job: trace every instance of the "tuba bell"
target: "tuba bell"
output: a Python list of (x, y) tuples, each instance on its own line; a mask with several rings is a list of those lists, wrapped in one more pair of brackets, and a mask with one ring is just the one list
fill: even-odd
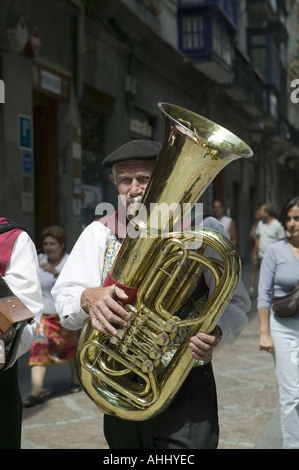
[[(241, 139), (217, 124), (184, 108), (165, 103), (158, 103), (165, 120), (165, 133), (157, 164), (142, 200), (143, 211), (136, 215), (129, 224), (127, 234), (114, 263), (103, 285), (117, 284), (129, 294), (130, 301), (125, 307), (132, 315), (126, 327), (118, 329), (117, 335), (103, 334), (93, 328), (89, 318), (81, 333), (77, 348), (75, 363), (82, 388), (102, 412), (130, 420), (143, 420), (153, 417), (168, 405), (189, 373), (195, 362), (189, 347), (190, 338), (200, 331), (209, 333), (213, 330), (231, 298), (239, 281), (241, 270), (240, 259), (234, 245), (223, 235), (207, 228), (180, 230), (184, 206), (193, 207), (207, 187), (224, 167), (236, 159), (251, 157), (252, 151)], [(215, 288), (202, 307), (190, 318), (182, 318), (180, 312), (202, 275), (205, 268), (211, 270), (215, 283)], [(184, 331), (184, 340), (177, 347), (175, 337)], [(171, 215), (168, 208), (175, 202)], [(163, 360), (169, 356), (169, 360), (166, 365)]]

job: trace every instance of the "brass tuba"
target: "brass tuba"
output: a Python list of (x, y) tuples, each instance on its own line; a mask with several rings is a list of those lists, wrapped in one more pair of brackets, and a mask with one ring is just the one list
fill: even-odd
[[(155, 416), (169, 403), (190, 371), (194, 364), (189, 345), (190, 338), (200, 331), (211, 332), (231, 299), (239, 280), (241, 271), (240, 260), (235, 247), (228, 239), (217, 232), (203, 228), (197, 231), (189, 230), (180, 230), (184, 206), (192, 207), (215, 177), (228, 163), (242, 157), (251, 157), (252, 151), (242, 140), (224, 128), (186, 109), (166, 103), (158, 103), (165, 119), (165, 134), (157, 164), (142, 201), (142, 208), (129, 224), (127, 236), (103, 285), (117, 284), (129, 293), (130, 303), (125, 306), (132, 314), (127, 326), (118, 330), (117, 336), (102, 334), (93, 328), (89, 319), (80, 335), (76, 356), (76, 367), (82, 387), (87, 394), (104, 413), (131, 420), (143, 420)], [(178, 313), (194, 289), (204, 269), (210, 269), (215, 280), (215, 288), (203, 307), (193, 318), (182, 319)], [(175, 336), (184, 330), (185, 336), (180, 346), (175, 348)], [(163, 359), (172, 352), (172, 359), (164, 366)], [(174, 202), (178, 203), (170, 213), (169, 208)], [(215, 250), (219, 256), (215, 259)]]

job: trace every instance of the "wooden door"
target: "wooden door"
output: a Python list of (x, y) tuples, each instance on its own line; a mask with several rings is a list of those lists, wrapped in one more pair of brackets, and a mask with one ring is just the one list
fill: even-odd
[(59, 221), (58, 190), (59, 186), (58, 173), (58, 155), (57, 122), (57, 101), (40, 93), (34, 92), (34, 107), (33, 111), (34, 127), (34, 145), (35, 189), (35, 240), (37, 248), (41, 248), (40, 232), (46, 227), (52, 225), (58, 225)]

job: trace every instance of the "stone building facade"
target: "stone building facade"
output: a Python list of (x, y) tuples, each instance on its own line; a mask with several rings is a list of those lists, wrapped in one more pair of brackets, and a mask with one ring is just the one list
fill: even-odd
[[(69, 250), (82, 230), (95, 216), (95, 205), (105, 201), (116, 204), (117, 200), (107, 172), (102, 169), (101, 162), (107, 154), (130, 139), (139, 138), (163, 140), (164, 121), (157, 105), (161, 101), (175, 104), (191, 110), (227, 128), (253, 147), (255, 154), (251, 160), (242, 159), (230, 164), (207, 188), (202, 199), (205, 212), (210, 212), (213, 198), (221, 198), (238, 226), (239, 250), (243, 259), (248, 260), (250, 249), (249, 231), (257, 205), (267, 199), (273, 201), (278, 209), (287, 197), (291, 197), (298, 186), (298, 130), (294, 121), (288, 121), (288, 77), (281, 68), (284, 94), (258, 70), (260, 56), (248, 54), (248, 36), (255, 45), (258, 35), (253, 25), (256, 11), (246, 8), (246, 0), (240, 2), (152, 0), (32, 0), (2, 0), (0, 7), (0, 78), (5, 86), (5, 102), (0, 105), (0, 201), (1, 215), (16, 220), (27, 228), (39, 248), (41, 228), (57, 223), (67, 229)], [(262, 136), (254, 142), (252, 130), (257, 123), (261, 124)], [(288, 26), (286, 22), (277, 41), (288, 47), (284, 34)], [(261, 7), (263, 15), (269, 15), (269, 5), (277, 2), (264, 2), (268, 8)], [(273, 4), (268, 27), (277, 16)]]

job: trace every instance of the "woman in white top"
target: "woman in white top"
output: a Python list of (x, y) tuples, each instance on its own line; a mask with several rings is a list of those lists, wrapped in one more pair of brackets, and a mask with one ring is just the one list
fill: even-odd
[(40, 269), (40, 276), (44, 305), (44, 311), (40, 325), (37, 331), (37, 337), (32, 346), (30, 352), (29, 365), (32, 366), (31, 373), (31, 392), (24, 402), (24, 407), (30, 407), (42, 402), (47, 392), (43, 391), (43, 384), (47, 366), (68, 362), (70, 366), (72, 379), (69, 392), (77, 392), (81, 389), (79, 385), (74, 366), (74, 357), (78, 336), (78, 331), (69, 331), (62, 327), (58, 316), (56, 312), (55, 305), (51, 294), (51, 290), (55, 283), (69, 255), (65, 253), (66, 235), (65, 231), (61, 228), (57, 226), (52, 226), (43, 230), (41, 235), (43, 246), (43, 252), (38, 256)]

